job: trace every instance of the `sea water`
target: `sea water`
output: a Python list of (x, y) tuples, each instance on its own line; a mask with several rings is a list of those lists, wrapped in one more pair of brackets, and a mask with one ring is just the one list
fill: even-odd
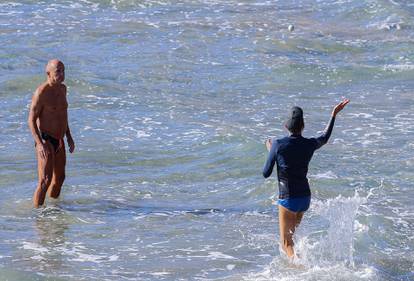
[[(401, 0), (326, 1), (308, 0), (271, 1), (195, 0), (184, 1), (152, 0), (71, 0), (41, 1), (0, 1), (0, 280), (365, 280), (414, 280), (414, 172), (414, 79), (413, 2)], [(305, 113), (305, 137), (318, 136), (326, 126), (333, 106), (345, 96), (352, 101), (338, 117), (329, 143), (316, 153), (310, 165), (309, 178), (313, 196), (311, 205), (295, 235), (297, 259), (290, 264), (279, 250), (276, 175), (265, 181), (261, 174), (266, 155), (264, 140), (268, 137), (282, 137), (288, 135), (283, 126), (289, 106), (302, 106)], [(76, 143), (75, 154), (68, 154), (66, 179), (60, 200), (47, 200), (45, 209), (33, 210), (31, 200), (37, 179), (34, 143), (27, 125), (28, 112), (32, 93), (45, 78), (44, 66), (53, 57), (65, 62), (69, 107), (69, 124)]]

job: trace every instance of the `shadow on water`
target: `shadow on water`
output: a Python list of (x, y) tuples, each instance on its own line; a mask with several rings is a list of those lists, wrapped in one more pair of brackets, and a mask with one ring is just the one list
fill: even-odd
[(200, 208), (194, 207), (194, 208), (171, 206), (157, 206), (151, 205), (143, 206), (142, 204), (138, 204), (114, 200), (106, 199), (93, 200), (87, 199), (89, 200), (66, 200), (60, 203), (58, 207), (70, 212), (88, 212), (92, 214), (101, 214), (103, 215), (109, 213), (125, 213), (145, 215), (155, 214), (172, 215), (176, 215), (189, 214), (198, 216), (199, 215), (207, 215), (220, 213), (222, 214), (229, 213), (242, 214), (251, 212), (255, 212), (261, 214), (268, 214), (272, 212), (272, 209), (267, 208), (267, 209), (231, 207), (221, 208)]

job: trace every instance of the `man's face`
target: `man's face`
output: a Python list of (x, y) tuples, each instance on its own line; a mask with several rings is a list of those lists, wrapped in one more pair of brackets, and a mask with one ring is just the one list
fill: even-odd
[(65, 78), (65, 69), (63, 64), (61, 63), (59, 63), (49, 68), (48, 75), (50, 80), (55, 84), (59, 84), (63, 82)]

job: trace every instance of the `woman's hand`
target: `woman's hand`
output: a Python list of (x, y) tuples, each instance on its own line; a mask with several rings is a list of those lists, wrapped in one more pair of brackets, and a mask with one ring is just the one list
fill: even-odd
[(344, 99), (344, 100), (335, 106), (332, 112), (332, 116), (335, 117), (336, 117), (336, 115), (351, 101), (348, 99)]
[(270, 138), (266, 140), (265, 143), (267, 149), (269, 152), (272, 146), (272, 141)]

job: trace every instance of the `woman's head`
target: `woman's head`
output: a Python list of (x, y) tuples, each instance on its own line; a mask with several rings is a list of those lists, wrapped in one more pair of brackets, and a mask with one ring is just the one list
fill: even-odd
[(303, 111), (300, 107), (294, 106), (290, 110), (288, 119), (285, 124), (286, 128), (288, 129), (290, 133), (295, 134), (301, 134), (304, 127)]

